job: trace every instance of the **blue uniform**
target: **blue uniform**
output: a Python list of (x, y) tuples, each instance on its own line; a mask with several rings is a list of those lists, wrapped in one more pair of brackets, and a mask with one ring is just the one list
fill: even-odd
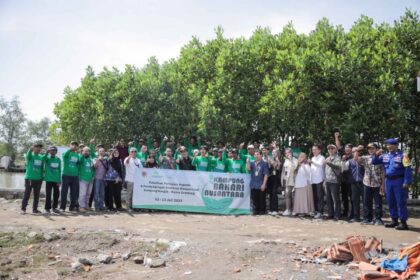
[(402, 221), (406, 221), (408, 218), (407, 203), (408, 193), (408, 189), (403, 189), (403, 184), (412, 184), (412, 174), (411, 167), (408, 163), (404, 167), (403, 161), (404, 155), (402, 151), (399, 150), (394, 152), (372, 157), (372, 164), (376, 165), (380, 163), (384, 165), (386, 180), (385, 182), (386, 190), (385, 190), (387, 202), (389, 207), (390, 215), (393, 220), (397, 220), (398, 218)]

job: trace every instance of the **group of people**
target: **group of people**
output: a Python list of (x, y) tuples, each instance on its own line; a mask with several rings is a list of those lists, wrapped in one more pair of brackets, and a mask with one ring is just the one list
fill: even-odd
[[(57, 148), (52, 146), (43, 152), (41, 143), (34, 144), (25, 155), (27, 166), (25, 180), (25, 193), (22, 202), (22, 213), (26, 213), (26, 209), (32, 190), (34, 195), (32, 213), (41, 213), (38, 209), (39, 196), (42, 182), (46, 182), (46, 192), (45, 211), (58, 213), (66, 210), (69, 191), (70, 195), (69, 211), (84, 212), (91, 210), (94, 202), (95, 211), (125, 211), (122, 205), (121, 192), (123, 187), (127, 188), (126, 209), (131, 212), (135, 173), (138, 168), (154, 168), (239, 173), (250, 173), (250, 185), (253, 215), (267, 214), (266, 200), (268, 195), (270, 215), (279, 214), (278, 191), (282, 186), (287, 204), (282, 214), (286, 216), (303, 215), (313, 215), (317, 220), (324, 217), (325, 199), (328, 208), (327, 219), (347, 219), (352, 222), (361, 222), (365, 224), (382, 225), (382, 197), (385, 193), (390, 210), (392, 222), (385, 226), (403, 230), (407, 229), (407, 209), (408, 187), (411, 183), (411, 167), (407, 155), (398, 149), (398, 142), (395, 138), (387, 140), (388, 153), (384, 153), (377, 143), (369, 143), (366, 155), (363, 146), (354, 147), (350, 144), (341, 146), (339, 133), (335, 133), (335, 144), (327, 145), (328, 157), (323, 157), (321, 145), (314, 144), (311, 149), (312, 157), (303, 152), (294, 139), (290, 147), (278, 147), (276, 142), (266, 145), (255, 142), (247, 145), (243, 143), (234, 148), (231, 144), (218, 143), (212, 149), (210, 143), (203, 145), (195, 136), (181, 144), (165, 137), (162, 141), (137, 139), (126, 144), (123, 138), (106, 151), (103, 145), (94, 145), (94, 138), (87, 146), (72, 141), (69, 148), (62, 156), (62, 161), (57, 155)], [(360, 207), (362, 201), (363, 215)]]

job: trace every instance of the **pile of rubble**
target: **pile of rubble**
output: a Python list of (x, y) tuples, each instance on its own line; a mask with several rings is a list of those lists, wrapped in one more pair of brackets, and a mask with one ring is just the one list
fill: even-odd
[(416, 274), (416, 271), (420, 270), (420, 242), (414, 244), (408, 247), (401, 249), (397, 257), (383, 250), (382, 241), (374, 237), (367, 238), (359, 236), (350, 236), (340, 243), (334, 243), (328, 248), (317, 248), (312, 251), (306, 248), (299, 254), (305, 253), (306, 258), (297, 258), (303, 262), (310, 262), (319, 264), (334, 263), (339, 263), (346, 264), (350, 268), (360, 269), (360, 280), (372, 280), (370, 279), (383, 280), (398, 279), (403, 280), (407, 279)]

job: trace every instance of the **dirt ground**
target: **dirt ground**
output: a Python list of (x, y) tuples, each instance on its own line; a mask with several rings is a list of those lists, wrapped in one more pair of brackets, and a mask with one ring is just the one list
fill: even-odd
[[(345, 265), (305, 263), (295, 259), (303, 257), (305, 252), (317, 247), (327, 247), (335, 242), (340, 242), (350, 235), (375, 236), (383, 240), (384, 248), (395, 250), (420, 240), (420, 218), (413, 218), (409, 220), (411, 231), (400, 232), (382, 227), (353, 224), (343, 221), (323, 221), (297, 217), (245, 216), (222, 216), (164, 212), (144, 213), (135, 213), (75, 214), (69, 213), (45, 215), (19, 214), (19, 200), (14, 201), (0, 200), (0, 278), (7, 279), (116, 279), (215, 279), (357, 279), (358, 271)], [(110, 255), (114, 257), (110, 264), (96, 263), (86, 269), (91, 271), (72, 271), (71, 264), (83, 256), (95, 260), (98, 254)], [(146, 254), (152, 259), (165, 259), (166, 266), (152, 268), (133, 262), (136, 256), (142, 257)], [(129, 252), (133, 255), (129, 260), (123, 260), (121, 256)]]

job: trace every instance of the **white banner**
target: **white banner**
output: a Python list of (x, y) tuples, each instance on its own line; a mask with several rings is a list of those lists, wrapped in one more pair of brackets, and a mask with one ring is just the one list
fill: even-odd
[(133, 208), (155, 209), (177, 211), (209, 213), (218, 214), (250, 214), (250, 174), (238, 174), (211, 172), (189, 171), (161, 169), (156, 169), (140, 168), (135, 175), (133, 197)]

